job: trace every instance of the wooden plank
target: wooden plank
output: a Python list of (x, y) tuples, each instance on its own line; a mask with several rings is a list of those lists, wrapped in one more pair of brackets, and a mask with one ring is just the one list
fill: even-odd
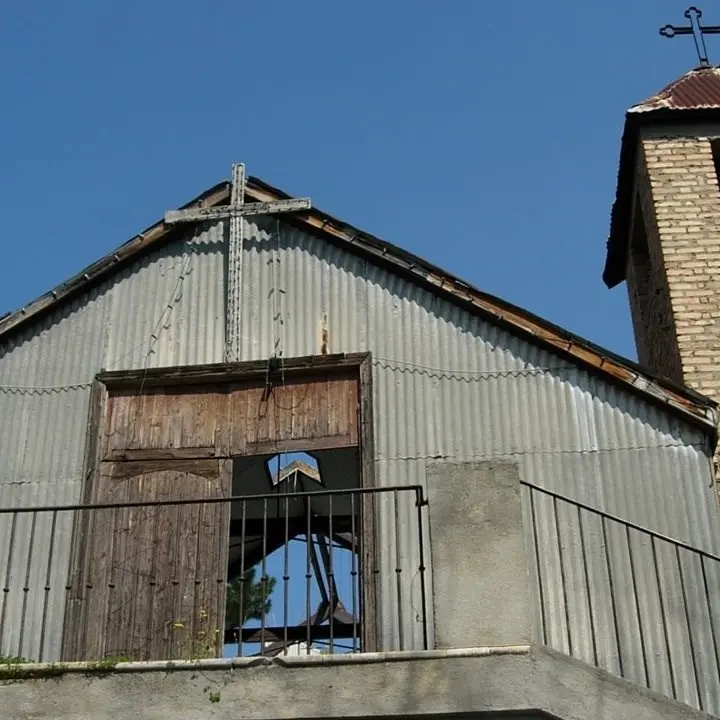
[[(128, 642), (128, 627), (135, 598), (136, 584), (136, 574), (133, 567), (137, 546), (136, 539), (133, 535), (132, 521), (137, 509), (124, 507), (114, 509), (114, 535), (109, 576), (104, 645), (102, 657), (125, 657), (136, 659)], [(112, 477), (108, 480), (113, 486), (112, 490), (113, 502), (130, 502), (132, 497), (131, 488), (132, 480)], [(96, 531), (95, 538), (100, 533)]]
[(109, 459), (113, 461), (148, 461), (152, 462), (160, 460), (179, 459), (177, 460), (190, 459), (206, 459), (216, 457), (216, 447), (175, 447), (171, 448), (153, 448), (137, 449), (133, 450), (129, 449), (112, 449), (109, 454)]
[[(152, 644), (151, 629), (152, 605), (154, 598), (154, 587), (151, 583), (158, 539), (157, 526), (158, 507), (151, 506), (131, 509), (130, 514), (133, 549), (132, 555), (133, 587), (131, 610), (127, 622), (127, 651), (118, 655), (140, 661), (152, 659), (151, 652)], [(129, 500), (133, 502), (151, 501), (157, 499), (157, 485), (152, 474), (137, 476), (128, 480), (131, 485)]]
[[(193, 581), (194, 599), (192, 622), (192, 657), (221, 657), (225, 612), (229, 543), (230, 503), (214, 503), (199, 506), (195, 537), (197, 564)], [(232, 461), (219, 461), (217, 477), (205, 480), (204, 497), (208, 498), (227, 497), (231, 496), (232, 470)]]
[[(90, 511), (92, 519), (92, 531), (88, 538), (88, 547), (89, 559), (86, 586), (87, 591), (84, 599), (82, 619), (82, 639), (80, 643), (79, 654), (81, 660), (100, 660), (106, 658), (106, 643), (108, 623), (108, 608), (114, 589), (113, 561), (116, 538), (117, 509), (104, 509)], [(96, 487), (93, 498), (96, 503), (114, 503), (123, 501), (123, 486), (114, 481), (111, 464), (102, 463), (96, 476)]]
[[(177, 553), (177, 543), (176, 530), (178, 522), (179, 506), (159, 506), (157, 514), (157, 541), (153, 565), (152, 582), (155, 589), (152, 600), (151, 639), (151, 659), (170, 659), (173, 655), (173, 634), (175, 630), (173, 626), (175, 603), (175, 588), (174, 583)], [(159, 472), (155, 478), (157, 499), (182, 498), (184, 493), (178, 485), (175, 472)]]
[(247, 405), (249, 396), (247, 383), (235, 383), (229, 386), (229, 391), (227, 421), (227, 438), (226, 455), (246, 455), (246, 445), (248, 438), (248, 432), (249, 422)]
[(290, 453), (297, 452), (310, 452), (328, 449), (334, 449), (351, 447), (355, 447), (358, 443), (353, 441), (351, 435), (342, 435), (338, 436), (332, 436), (318, 437), (310, 439), (301, 438), (279, 442), (274, 440), (264, 442), (246, 443), (246, 455), (259, 455), (274, 454), (281, 451)]
[[(379, 636), (378, 618), (379, 596), (379, 589), (376, 572), (378, 543), (376, 521), (375, 500), (371, 495), (365, 495), (361, 502), (361, 513), (360, 524), (362, 536), (361, 549), (361, 563), (362, 591), (361, 596), (362, 638), (362, 648), (366, 653), (378, 650)], [(359, 368), (359, 392), (358, 413), (360, 433), (360, 465), (361, 487), (366, 488), (376, 487), (375, 470), (373, 397), (372, 370), (371, 359), (368, 355)]]
[[(212, 457), (223, 453), (228, 441), (223, 442), (222, 426), (227, 415), (227, 392), (215, 386), (199, 386), (192, 387), (145, 388), (140, 394), (123, 392), (111, 394), (110, 430), (103, 457), (107, 460), (137, 459), (144, 456), (142, 451), (151, 450), (165, 451), (163, 457)], [(193, 448), (197, 449), (195, 454), (191, 453)], [(216, 447), (219, 440), (222, 446)]]
[[(223, 649), (226, 608), (228, 567), (229, 563), (229, 530), (231, 514), (231, 503), (215, 503), (217, 519), (213, 531), (216, 539), (215, 572), (214, 603), (215, 612), (214, 617), (209, 617), (210, 625), (214, 630), (214, 641), (215, 653), (217, 657), (222, 657)], [(221, 460), (219, 467), (219, 481), (215, 496), (230, 497), (232, 493), (232, 462), (228, 460)]]
[(329, 408), (331, 401), (329, 397), (330, 391), (327, 381), (327, 375), (311, 386), (312, 394), (314, 399), (312, 404), (308, 408), (309, 412), (306, 416), (306, 423), (304, 427), (298, 429), (298, 434), (305, 437), (315, 439), (322, 437), (327, 437), (331, 434), (329, 430)]
[[(169, 659), (185, 659), (197, 657), (195, 632), (196, 628), (195, 600), (196, 592), (195, 582), (199, 571), (198, 564), (198, 553), (200, 505), (193, 505), (178, 506), (177, 524), (173, 531), (176, 536), (174, 589), (173, 598), (174, 605), (172, 619), (172, 649)], [(182, 497), (194, 498), (207, 496), (207, 486), (214, 480), (201, 478), (186, 473), (177, 478), (183, 488)], [(206, 562), (203, 557), (201, 563)]]
[[(190, 473), (204, 477), (213, 477), (217, 475), (216, 463), (209, 459), (186, 460), (149, 460), (115, 463), (114, 474), (116, 478), (131, 477), (162, 470), (184, 473)], [(165, 499), (175, 499), (169, 497)]]
[[(194, 580), (194, 601), (193, 614), (194, 622), (193, 635), (195, 644), (194, 651), (195, 657), (215, 657), (216, 605), (214, 601), (217, 584), (214, 577), (216, 570), (213, 564), (215, 549), (214, 537), (220, 515), (217, 504), (204, 504), (199, 506), (198, 513), (196, 555), (198, 559)], [(207, 498), (215, 496), (214, 489), (210, 483), (206, 483), (203, 496)]]

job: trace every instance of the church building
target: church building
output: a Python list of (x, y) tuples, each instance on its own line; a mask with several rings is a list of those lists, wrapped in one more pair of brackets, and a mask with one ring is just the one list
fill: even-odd
[(410, 253), (318, 209), (315, 198), (294, 198), (234, 164), (231, 178), (209, 187), (177, 210), (158, 209), (158, 221), (53, 290), (0, 319), (0, 674), (3, 716), (15, 718), (255, 718), (438, 717), (695, 720), (720, 717), (720, 519), (713, 467), (718, 429), (720, 314), (720, 69), (701, 66), (628, 111), (604, 279), (609, 287), (627, 283), (640, 363), (635, 363), (486, 292)]

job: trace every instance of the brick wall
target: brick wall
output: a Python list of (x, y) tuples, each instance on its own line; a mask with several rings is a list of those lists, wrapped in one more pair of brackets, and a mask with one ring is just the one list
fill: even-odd
[[(707, 137), (646, 137), (642, 139), (636, 178), (635, 218), (631, 250), (628, 254), (628, 289), (639, 360), (649, 368), (681, 382), (720, 402), (720, 192), (711, 143)], [(720, 447), (715, 458), (716, 474), (720, 481)], [(646, 248), (643, 252), (641, 226), (639, 235), (638, 225), (645, 227)]]
[(654, 371), (679, 382), (683, 381), (681, 358), (676, 335), (673, 309), (665, 262), (648, 170), (644, 155), (641, 151), (636, 176), (636, 194), (633, 206), (633, 218), (631, 229), (630, 251), (628, 255), (627, 282), (633, 326), (639, 362)]
[[(650, 367), (666, 374), (715, 399), (720, 400), (720, 298), (720, 194), (710, 141), (706, 138), (661, 138), (645, 137), (642, 141), (644, 159), (639, 170), (637, 187), (646, 227), (651, 266), (652, 305), (654, 313), (649, 324), (636, 333)], [(668, 344), (668, 351), (651, 350), (656, 343)], [(634, 278), (630, 295), (638, 292), (638, 284)], [(681, 366), (681, 373), (677, 372), (677, 361)]]

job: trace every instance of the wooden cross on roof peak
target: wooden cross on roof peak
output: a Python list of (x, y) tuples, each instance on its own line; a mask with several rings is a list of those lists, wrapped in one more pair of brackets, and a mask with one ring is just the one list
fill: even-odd
[(705, 26), (701, 24), (702, 10), (692, 5), (685, 11), (684, 15), (689, 21), (689, 26), (682, 26), (666, 25), (659, 29), (660, 34), (667, 38), (671, 38), (677, 35), (692, 35), (694, 40), (696, 49), (701, 67), (711, 67), (705, 42), (705, 35), (716, 34), (720, 34), (720, 26), (716, 25), (712, 26)]
[(225, 358), (227, 362), (239, 362), (242, 356), (242, 328), (241, 323), (244, 229), (244, 216), (271, 215), (309, 209), (311, 205), (310, 198), (295, 198), (265, 202), (245, 203), (246, 182), (245, 167), (243, 163), (234, 163), (232, 169), (232, 188), (229, 206), (199, 207), (168, 211), (164, 218), (166, 224), (189, 223), (202, 222), (229, 218), (228, 277), (227, 289), (226, 336)]
[(244, 163), (234, 163), (232, 169), (232, 188), (230, 204), (225, 206), (203, 207), (167, 211), (164, 219), (166, 224), (172, 224), (184, 222), (199, 222), (218, 219), (255, 215), (265, 215), (303, 210), (311, 208), (311, 202), (309, 198), (295, 198), (265, 202), (245, 203), (246, 176)]

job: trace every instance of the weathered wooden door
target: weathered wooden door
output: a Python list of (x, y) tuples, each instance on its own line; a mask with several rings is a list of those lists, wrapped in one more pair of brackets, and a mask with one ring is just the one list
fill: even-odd
[(231, 494), (231, 469), (222, 440), (225, 424), (226, 393), (211, 387), (108, 391), (103, 385), (96, 400), (95, 434), (89, 444), (87, 464), (90, 468), (84, 501), (88, 505), (149, 503), (143, 506), (84, 510), (78, 513), (66, 616), (63, 657), (67, 660), (101, 659), (111, 657), (137, 660), (215, 657), (220, 651), (223, 637), (230, 510), (229, 503), (181, 503), (188, 500), (228, 498)]
[(83, 550), (73, 579), (64, 654), (66, 659), (126, 658), (136, 660), (214, 657), (220, 652), (224, 626), (229, 520), (229, 503), (161, 504), (165, 502), (229, 497), (231, 477), (228, 461), (220, 460), (170, 461), (102, 463), (96, 478), (94, 504), (149, 502), (153, 505), (82, 511)]

